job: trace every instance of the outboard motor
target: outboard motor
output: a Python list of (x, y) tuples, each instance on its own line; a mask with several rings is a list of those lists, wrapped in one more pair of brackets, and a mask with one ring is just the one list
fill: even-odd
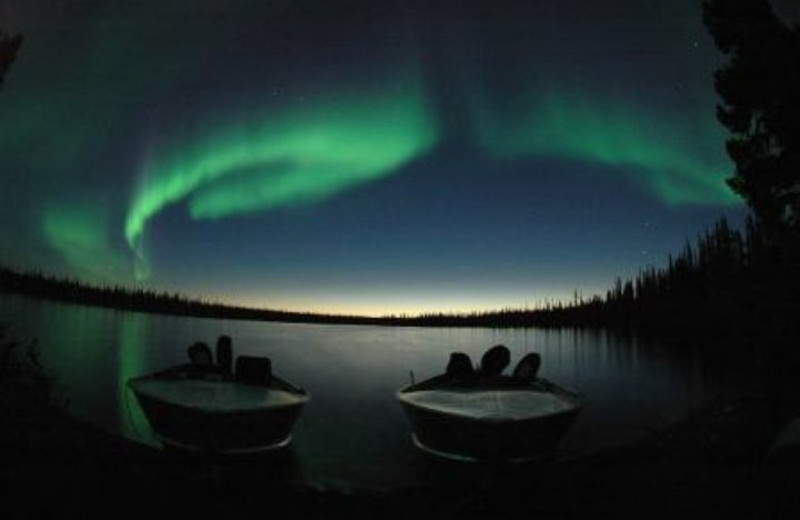
[(510, 362), (510, 352), (508, 348), (503, 345), (495, 345), (484, 353), (481, 359), (480, 372), (482, 376), (500, 376), (503, 370), (507, 367)]
[(229, 335), (220, 335), (217, 341), (216, 350), (216, 361), (221, 374), (226, 377), (231, 375), (232, 371), (233, 354), (232, 353), (232, 341)]
[(538, 353), (532, 352), (525, 355), (518, 363), (514, 369), (513, 374), (514, 379), (531, 382), (536, 380), (541, 363), (541, 357)]

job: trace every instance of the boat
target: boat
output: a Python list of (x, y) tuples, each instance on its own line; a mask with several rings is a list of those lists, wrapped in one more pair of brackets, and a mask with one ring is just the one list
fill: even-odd
[[(470, 462), (493, 461), (516, 463), (546, 459), (552, 456), (561, 440), (584, 405), (582, 395), (536, 376), (540, 360), (538, 354), (532, 353), (523, 358), (512, 376), (502, 375), (501, 370), (487, 368), (487, 358), (491, 358), (490, 350), (484, 357), (479, 370), (473, 370), (464, 353), (454, 353), (446, 373), (406, 387), (397, 392), (397, 396), (411, 424), (413, 443), (421, 450), (445, 458)], [(454, 362), (453, 357), (462, 361), (460, 370)]]
[(128, 384), (136, 397), (155, 435), (168, 448), (220, 454), (246, 454), (283, 448), (290, 444), (292, 429), (310, 397), (306, 391), (272, 374), (270, 358), (251, 356), (239, 356), (236, 361), (236, 371), (230, 371), (230, 353), (225, 354), (218, 349), (218, 357), (223, 361), (217, 365), (210, 364), (210, 350), (206, 354), (207, 347), (189, 351), (192, 363), (180, 365), (129, 380)]

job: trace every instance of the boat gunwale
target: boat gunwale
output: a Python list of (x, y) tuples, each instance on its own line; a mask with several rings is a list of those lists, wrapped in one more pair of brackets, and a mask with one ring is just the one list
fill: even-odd
[[(537, 421), (564, 415), (577, 414), (586, 406), (582, 395), (541, 378), (534, 383), (514, 380), (507, 376), (497, 380), (454, 386), (445, 380), (435, 381), (440, 376), (436, 376), (427, 380), (408, 385), (394, 393), (397, 399), (403, 406), (468, 422), (487, 424), (510, 424)], [(457, 393), (470, 393), (495, 390), (510, 390), (553, 395), (562, 399), (569, 404), (568, 408), (554, 412), (524, 417), (485, 416), (481, 417), (471, 416), (440, 408), (431, 407), (409, 400), (407, 395), (422, 391), (437, 391), (435, 390)], [(436, 385), (429, 388), (414, 388), (431, 383)]]
[[(140, 394), (148, 398), (167, 403), (171, 406), (178, 408), (209, 415), (220, 415), (250, 413), (255, 413), (284, 408), (304, 407), (312, 398), (307, 391), (297, 387), (274, 375), (271, 378), (280, 382), (278, 387), (251, 384), (233, 379), (218, 379), (165, 377), (157, 372), (129, 379), (126, 384), (136, 395)], [(265, 393), (271, 391), (283, 391), (293, 395), (297, 400), (291, 403), (273, 403), (266, 406), (264, 404), (224, 409), (212, 408), (205, 406), (196, 406), (165, 399), (163, 395), (158, 394), (141, 389), (138, 384), (149, 381), (172, 381), (177, 383), (182, 382), (194, 381), (216, 385), (240, 385), (263, 389)]]

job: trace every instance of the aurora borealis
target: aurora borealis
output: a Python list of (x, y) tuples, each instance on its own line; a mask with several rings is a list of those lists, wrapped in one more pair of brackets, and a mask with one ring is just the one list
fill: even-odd
[(351, 99), (327, 101), (311, 109), (302, 107), (282, 116), (270, 113), (253, 117), (240, 116), (238, 126), (225, 129), (224, 135), (197, 139), (199, 146), (188, 144), (177, 147), (173, 157), (154, 159), (154, 166), (144, 166), (142, 187), (134, 199), (127, 215), (125, 232), (129, 244), (135, 248), (142, 237), (147, 221), (169, 204), (188, 199), (190, 215), (196, 219), (210, 219), (318, 200), (360, 183), (391, 173), (407, 161), (427, 151), (435, 143), (436, 131), (426, 112), (425, 104), (413, 87), (412, 92), (383, 98), (379, 92), (363, 101), (352, 95)]
[[(603, 291), (618, 277), (651, 263), (660, 263), (722, 214), (740, 220), (745, 208), (723, 183), (734, 168), (724, 153), (725, 134), (716, 119), (712, 73), (721, 59), (701, 24), (699, 2), (581, 1), (538, 2), (196, 1), (94, 1), (7, 0), (0, 7), (0, 27), (26, 37), (0, 93), (0, 262), (105, 283), (138, 284), (217, 300), (282, 309), (373, 314), (498, 308)], [(786, 1), (775, 6), (785, 16), (798, 16)]]

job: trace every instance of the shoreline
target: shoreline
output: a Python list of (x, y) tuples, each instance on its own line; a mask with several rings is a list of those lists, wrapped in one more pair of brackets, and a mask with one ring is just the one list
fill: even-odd
[(800, 480), (800, 441), (778, 458), (767, 459), (767, 451), (787, 422), (800, 414), (795, 350), (773, 350), (772, 355), (749, 367), (758, 384), (740, 385), (677, 422), (647, 434), (642, 439), (601, 451), (540, 463), (495, 467), (444, 461), (414, 452), (424, 461), (425, 480), (391, 488), (375, 488), (347, 482), (317, 482), (306, 477), (296, 463), (292, 448), (264, 456), (213, 459), (157, 449), (125, 438), (70, 414), (36, 360), (35, 351), (9, 340), (1, 341), (0, 386), (0, 461), (0, 518), (79, 516), (122, 511), (123, 516), (141, 516), (176, 508), (193, 516), (249, 517), (276, 508), (299, 518), (379, 518), (383, 520), (433, 518), (515, 518), (523, 515), (550, 518), (584, 517), (661, 518), (727, 517), (731, 518), (794, 517), (800, 512), (800, 494), (794, 489)]
[[(534, 512), (549, 519), (594, 514), (617, 517), (652, 516), (667, 518), (706, 516), (718, 511), (733, 517), (800, 512), (800, 499), (789, 484), (800, 480), (800, 458), (767, 462), (766, 453), (785, 421), (765, 395), (743, 393), (727, 396), (682, 420), (630, 445), (547, 464), (489, 468), (431, 461), (432, 468), (442, 472), (441, 483), (379, 490), (345, 484), (322, 486), (294, 473), (284, 454), (255, 458), (210, 460), (158, 450), (123, 438), (52, 406), (28, 410), (28, 418), (2, 430), (0, 482), (7, 490), (0, 506), (5, 518), (39, 515), (49, 516), (97, 508), (97, 512), (109, 512), (97, 499), (131, 505), (127, 513), (150, 514), (151, 508), (172, 505), (201, 516), (214, 512), (238, 516), (279, 505), (299, 518), (504, 518)], [(29, 491), (49, 499), (30, 501)]]
[[(785, 314), (789, 321), (774, 320), (773, 313), (768, 312), (754, 321), (749, 314), (734, 313), (738, 318), (731, 321), (729, 315), (719, 309), (697, 309), (691, 312), (684, 305), (660, 307), (633, 305), (630, 301), (621, 306), (620, 301), (604, 301), (600, 296), (568, 302), (561, 301), (533, 308), (510, 308), (499, 310), (477, 310), (466, 312), (435, 312), (373, 316), (257, 308), (204, 300), (183, 295), (117, 286), (101, 287), (69, 279), (59, 279), (39, 273), (16, 272), (0, 265), (0, 293), (36, 300), (119, 311), (168, 316), (211, 319), (320, 325), (359, 325), (363, 326), (516, 329), (540, 328), (545, 329), (603, 331), (611, 334), (674, 337), (760, 336), (766, 333), (775, 334), (777, 330), (793, 339), (799, 334), (792, 313)], [(749, 304), (739, 310), (748, 311)]]

